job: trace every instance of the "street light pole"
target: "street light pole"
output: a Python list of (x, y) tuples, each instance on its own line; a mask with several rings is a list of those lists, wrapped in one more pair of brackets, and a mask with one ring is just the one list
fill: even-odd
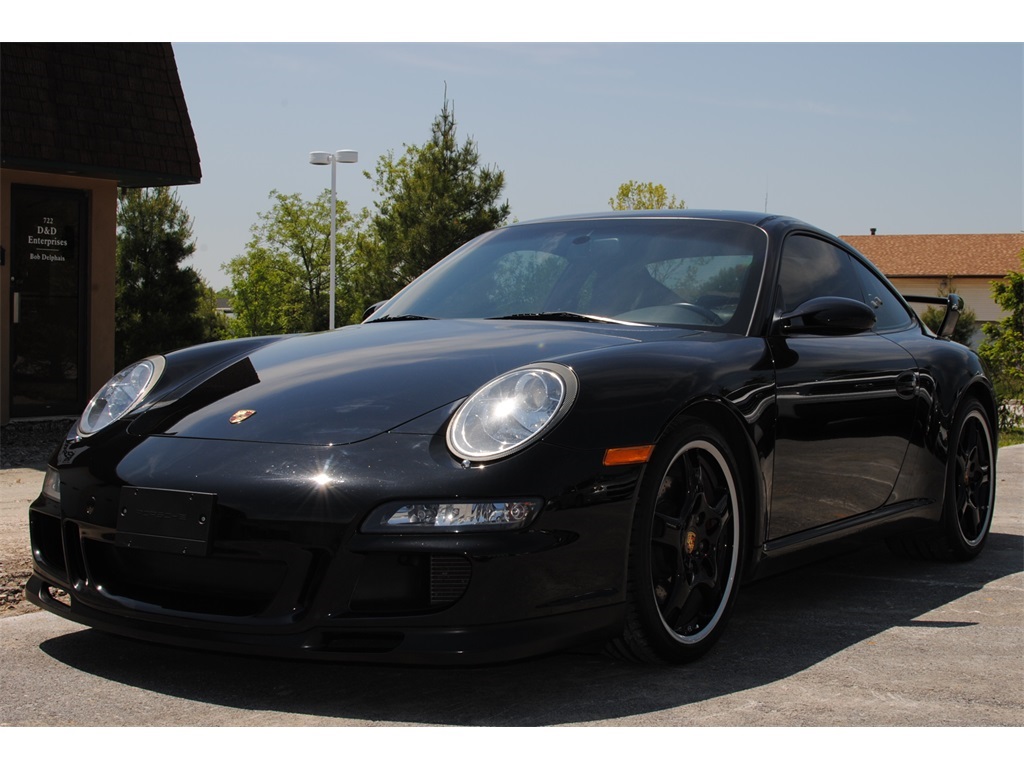
[(330, 246), (329, 330), (335, 329), (336, 261), (336, 230), (337, 226), (336, 193), (336, 163), (355, 163), (358, 159), (358, 152), (354, 150), (340, 150), (332, 153), (321, 151), (314, 151), (309, 154), (309, 163), (316, 165), (331, 165), (331, 223)]

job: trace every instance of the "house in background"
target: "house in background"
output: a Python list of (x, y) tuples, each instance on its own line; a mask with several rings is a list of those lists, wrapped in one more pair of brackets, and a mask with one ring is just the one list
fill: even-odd
[(0, 426), (15, 418), (78, 415), (89, 397), (113, 374), (117, 188), (198, 184), (201, 178), (200, 158), (170, 43), (101, 43), (65, 44), (3, 43), (0, 47), (0, 355)]
[(229, 320), (234, 319), (236, 315), (230, 299), (222, 297), (217, 297), (215, 310)]
[[(904, 235), (876, 235), (873, 230), (871, 235), (845, 236), (841, 238), (870, 259), (889, 279), (902, 294), (942, 296), (952, 292), (961, 296), (976, 316), (974, 347), (982, 339), (981, 327), (984, 323), (1001, 320), (1006, 314), (991, 298), (991, 282), (1005, 278), (1010, 271), (1021, 271), (1021, 254), (1024, 249), (1024, 233), (996, 234)], [(914, 305), (922, 313), (925, 305)]]

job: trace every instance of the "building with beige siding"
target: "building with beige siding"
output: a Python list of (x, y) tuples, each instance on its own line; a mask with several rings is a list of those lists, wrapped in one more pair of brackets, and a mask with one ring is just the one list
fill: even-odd
[[(875, 235), (841, 236), (848, 243), (870, 259), (890, 280), (898, 290), (907, 295), (944, 295), (951, 292), (959, 294), (976, 316), (976, 343), (980, 338), (980, 328), (983, 323), (1002, 319), (1005, 314), (993, 300), (991, 294), (991, 282), (1003, 279), (1009, 272), (1022, 270), (1021, 254), (1024, 250), (1024, 233), (1003, 234), (893, 235)], [(915, 306), (920, 313), (922, 306)]]

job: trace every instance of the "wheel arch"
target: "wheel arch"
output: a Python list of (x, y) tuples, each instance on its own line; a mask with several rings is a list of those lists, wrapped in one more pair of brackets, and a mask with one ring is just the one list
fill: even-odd
[(748, 529), (747, 548), (741, 558), (741, 577), (749, 573), (764, 542), (767, 520), (767, 488), (754, 440), (750, 433), (746, 420), (725, 402), (713, 399), (703, 399), (686, 405), (664, 428), (658, 440), (681, 418), (688, 417), (709, 423), (720, 430), (739, 464), (737, 474), (743, 508), (743, 519)]
[(975, 378), (962, 392), (951, 415), (952, 420), (963, 403), (972, 397), (980, 402), (990, 421), (994, 442), (998, 445), (998, 407), (994, 391), (986, 379)]
[[(979, 402), (989, 420), (993, 443), (998, 448), (998, 405), (994, 390), (988, 380), (979, 376), (974, 378), (959, 390), (943, 405), (941, 413), (941, 423), (947, 428), (941, 438), (939, 456), (944, 464), (949, 460), (949, 452), (954, 449), (951, 443), (953, 429), (956, 423), (958, 415), (966, 402), (973, 399)], [(947, 491), (946, 484), (944, 481), (940, 498), (944, 498)]]
[[(611, 640), (608, 649), (616, 657), (648, 663), (675, 663), (696, 658), (708, 650), (722, 631), (740, 586), (757, 550), (753, 542), (761, 539), (760, 527), (763, 487), (755, 445), (744, 420), (723, 402), (708, 398), (688, 403), (667, 420), (658, 433), (655, 453), (640, 479), (628, 549), (627, 582), (627, 603), (622, 636)], [(676, 591), (671, 585), (684, 576), (678, 563), (673, 577), (672, 566), (656, 566), (651, 544), (647, 544), (648, 555), (644, 555), (644, 542), (653, 542), (654, 507), (665, 472), (669, 471), (683, 451), (690, 448), (705, 453), (712, 464), (725, 462), (728, 466), (709, 470), (723, 483), (727, 481), (738, 497), (739, 514), (736, 518), (739, 523), (729, 535), (737, 546), (728, 574), (715, 569), (711, 609), (715, 614), (703, 616), (704, 625), (688, 641), (679, 637), (674, 618), (669, 625), (658, 600), (652, 577), (657, 578), (665, 601)], [(698, 527), (689, 529), (686, 541), (704, 531), (703, 523), (689, 523)], [(684, 551), (689, 555), (707, 551), (699, 545)], [(719, 558), (718, 544), (712, 544), (712, 557)], [(673, 546), (659, 536), (659, 545)], [(728, 581), (718, 581), (720, 572)], [(714, 446), (721, 441), (721, 451)], [(704, 511), (714, 514), (710, 506)]]

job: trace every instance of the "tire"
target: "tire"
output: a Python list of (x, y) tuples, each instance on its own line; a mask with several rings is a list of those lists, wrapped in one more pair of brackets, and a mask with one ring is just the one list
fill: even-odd
[(977, 400), (970, 398), (961, 407), (952, 435), (947, 471), (946, 497), (944, 501), (943, 518), (947, 545), (953, 558), (959, 560), (970, 560), (977, 556), (983, 548), (990, 528), (994, 509), (996, 448), (988, 414)]
[(723, 628), (738, 591), (745, 530), (736, 458), (722, 434), (709, 424), (691, 419), (680, 419), (658, 445), (642, 481), (633, 523), (627, 574), (627, 615), (622, 637), (613, 641), (610, 650), (619, 657), (647, 663), (680, 663), (698, 658), (714, 644)]
[(890, 549), (899, 554), (929, 560), (966, 561), (974, 558), (982, 551), (990, 528), (994, 509), (996, 449), (990, 417), (978, 400), (969, 397), (959, 408), (951, 433), (947, 460), (942, 516), (939, 530), (908, 535), (890, 541)]

